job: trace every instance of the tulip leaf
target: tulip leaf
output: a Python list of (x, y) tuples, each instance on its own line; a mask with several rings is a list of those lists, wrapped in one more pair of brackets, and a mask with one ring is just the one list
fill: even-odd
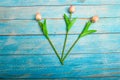
[(40, 25), (42, 32), (43, 30), (43, 23), (39, 21), (38, 20), (39, 27)]
[(47, 26), (46, 21), (46, 20), (45, 18), (43, 25), (44, 23), (43, 28), (43, 33), (46, 35), (44, 36), (48, 36)]
[(98, 30), (89, 30), (83, 33), (81, 33), (81, 37), (83, 37), (89, 34), (91, 34), (97, 31)]
[(77, 18), (75, 18), (71, 20), (67, 29), (68, 32), (74, 24), (76, 22)]
[(66, 25), (66, 31), (68, 31), (68, 27), (70, 23), (70, 21), (69, 17), (65, 14), (64, 13), (64, 18)]
[(87, 31), (92, 23), (91, 21), (88, 21), (85, 28), (85, 31)]
[(64, 15), (64, 19), (66, 23), (67, 27), (70, 22), (69, 18), (65, 13)]
[(91, 21), (88, 21), (85, 26), (82, 32), (82, 33), (87, 32), (89, 28), (92, 23)]

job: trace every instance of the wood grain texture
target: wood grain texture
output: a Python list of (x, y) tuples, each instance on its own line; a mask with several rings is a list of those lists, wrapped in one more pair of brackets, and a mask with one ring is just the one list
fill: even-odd
[(98, 4), (96, 5), (101, 5), (108, 4), (106, 5), (113, 4), (120, 4), (120, 1), (118, 0), (109, 0), (111, 1), (107, 0), (101, 0), (103, 1), (97, 0), (16, 0), (18, 1), (14, 0), (0, 0), (0, 6), (35, 6), (46, 5), (50, 6), (51, 5), (57, 5), (55, 6), (60, 5), (72, 5), (70, 4), (75, 5), (85, 5), (83, 4), (88, 5), (93, 5)]
[[(35, 16), (36, 12), (40, 12), (42, 16), (42, 18), (63, 18), (63, 14), (66, 13), (67, 13), (67, 11), (69, 7), (70, 6), (36, 6), (34, 7), (0, 7), (0, 19), (15, 19), (19, 20), (20, 19), (24, 20), (25, 19), (35, 19)], [(73, 17), (84, 18), (89, 18), (95, 15), (98, 15), (100, 17), (120, 17), (120, 5), (105, 5), (101, 6), (99, 5), (95, 6), (94, 5), (90, 6), (76, 6), (76, 11), (73, 16)]]
[[(1, 36), (0, 39), (1, 44), (0, 45), (0, 54), (43, 54), (43, 55), (45, 54), (54, 53), (51, 47), (48, 42), (44, 36), (10, 36), (12, 37), (5, 36)], [(81, 40), (79, 41), (71, 52), (72, 53), (103, 53), (120, 52), (120, 47), (119, 43), (120, 39), (120, 34), (94, 34), (92, 35), (91, 35), (81, 38)], [(51, 35), (50, 37), (52, 42), (53, 42), (55, 46), (59, 53), (61, 53), (64, 39), (64, 35)], [(69, 35), (67, 44), (66, 51), (68, 50), (68, 49), (75, 40), (76, 39), (78, 35)]]
[[(28, 79), (33, 80), (59, 80), (57, 79), (64, 80), (119, 80), (120, 78), (120, 21), (120, 0), (0, 0), (0, 79), (24, 80)], [(95, 29), (98, 31), (91, 35), (85, 37), (79, 40), (79, 41), (75, 46), (66, 60), (65, 65), (61, 66), (56, 56), (45, 37), (43, 35), (35, 19), (35, 13), (39, 11), (42, 15), (42, 19), (47, 18), (48, 29), (50, 36), (50, 38), (54, 44), (58, 51), (60, 55), (61, 53), (64, 39), (65, 35), (65, 24), (63, 18), (64, 13), (68, 14), (67, 10), (71, 4), (76, 6), (76, 11), (72, 17), (78, 17), (77, 21), (69, 33), (67, 45), (65, 52), (66, 52), (83, 28), (85, 24), (89, 19), (91, 17), (95, 15), (99, 15), (100, 19), (97, 23), (93, 24), (90, 29)]]
[[(38, 27), (38, 23), (34, 20), (0, 20), (0, 35), (35, 35), (40, 34), (40, 35), (42, 34), (39, 25)], [(119, 29), (120, 23), (120, 18), (100, 18), (100, 20), (96, 23), (92, 24), (92, 27), (91, 25), (90, 29), (94, 29), (98, 31), (95, 33), (120, 33), (120, 27)], [(66, 28), (65, 23), (63, 19), (47, 19), (47, 25), (49, 26), (47, 26), (49, 34), (65, 34), (65, 30)], [(70, 34), (77, 34), (81, 33), (82, 30), (85, 25), (85, 23), (89, 20), (87, 19), (78, 19), (74, 26), (71, 29), (69, 33)]]
[[(76, 77), (82, 77), (80, 78), (89, 77), (99, 77), (116, 76), (120, 76), (120, 58), (120, 54), (115, 53), (113, 54), (88, 54), (70, 55), (69, 57), (66, 61), (64, 66), (61, 66), (55, 55), (22, 55), (18, 55), (2, 56), (0, 57), (1, 61), (0, 66), (1, 64), (1, 69), (2, 75), (0, 72), (0, 77), (9, 77), (11, 78), (15, 76), (15, 77), (20, 78), (53, 78)], [(6, 74), (5, 76), (3, 75)], [(42, 57), (39, 57), (40, 56)]]

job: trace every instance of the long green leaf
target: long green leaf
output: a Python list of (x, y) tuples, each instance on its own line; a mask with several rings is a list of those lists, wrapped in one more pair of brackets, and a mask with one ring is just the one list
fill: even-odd
[(75, 18), (71, 20), (69, 25), (68, 28), (68, 32), (74, 24), (76, 22), (77, 18)]
[(68, 26), (69, 22), (70, 24), (69, 18), (65, 13), (64, 16), (63, 16), (67, 26)]
[(42, 32), (43, 30), (43, 23), (39, 21), (38, 20), (39, 27), (40, 25)]
[(82, 32), (83, 33), (87, 32), (89, 28), (92, 23), (91, 21), (88, 21), (85, 26)]
[(43, 33), (44, 31), (45, 36), (49, 36), (48, 35), (47, 27), (46, 20), (45, 18), (43, 25), (44, 23), (43, 29)]
[(97, 31), (98, 30), (91, 30), (87, 31), (83, 33), (81, 33), (81, 37), (83, 37), (87, 35), (91, 34)]
[(85, 31), (87, 31), (92, 23), (91, 21), (88, 21), (85, 28)]
[(70, 19), (69, 18), (65, 13), (64, 16), (63, 15), (66, 25), (66, 31), (68, 31), (68, 27), (70, 23)]

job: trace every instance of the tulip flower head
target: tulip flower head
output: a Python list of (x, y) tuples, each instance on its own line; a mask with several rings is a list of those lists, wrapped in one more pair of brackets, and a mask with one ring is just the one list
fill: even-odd
[(99, 18), (98, 16), (94, 16), (91, 18), (91, 22), (95, 23), (96, 22), (100, 19)]
[(42, 18), (40, 13), (36, 13), (36, 20), (41, 20)]
[(70, 14), (71, 13), (74, 13), (75, 11), (75, 6), (73, 6), (71, 5), (69, 9)]

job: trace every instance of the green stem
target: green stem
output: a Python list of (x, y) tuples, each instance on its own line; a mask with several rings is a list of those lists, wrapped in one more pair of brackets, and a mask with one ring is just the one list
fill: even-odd
[(72, 45), (62, 60), (64, 63), (64, 61), (66, 58), (70, 53), (70, 52), (73, 48), (80, 38), (79, 36)]
[(66, 34), (63, 47), (62, 52), (61, 60), (63, 58), (64, 54), (64, 52), (66, 45), (68, 34), (68, 32), (66, 32)]
[[(68, 31), (66, 29), (66, 34), (63, 47), (62, 52), (61, 59), (63, 59), (64, 55), (64, 53), (65, 49), (68, 36)], [(70, 16), (69, 18), (71, 21), (72, 17), (72, 13), (70, 13)], [(68, 27), (67, 25), (66, 27)]]
[(70, 13), (70, 21), (72, 18), (72, 13)]
[(70, 48), (62, 60), (64, 63), (64, 61), (66, 58), (70, 53), (70, 52), (78, 41), (82, 36), (83, 38), (82, 34), (87, 30), (88, 30), (88, 29), (91, 24), (91, 22), (87, 22), (82, 32), (75, 41)]
[(61, 59), (59, 55), (51, 41), (47, 35), (46, 37), (54, 51), (59, 60), (62, 65), (64, 64)]

